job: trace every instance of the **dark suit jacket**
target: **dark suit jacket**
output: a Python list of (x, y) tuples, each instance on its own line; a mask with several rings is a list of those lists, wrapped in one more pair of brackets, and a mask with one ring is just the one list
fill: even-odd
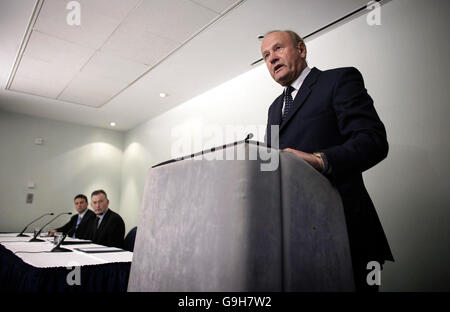
[(380, 261), (393, 259), (387, 240), (373, 204), (363, 183), (362, 172), (372, 167), (387, 156), (388, 148), (385, 128), (378, 116), (373, 105), (373, 101), (365, 88), (362, 76), (356, 68), (341, 68), (324, 71), (312, 68), (294, 99), (294, 108), (281, 124), (281, 113), (283, 102), (283, 94), (278, 97), (269, 108), (266, 136), (266, 143), (270, 145), (271, 139), (270, 125), (280, 125), (279, 142), (280, 149), (291, 148), (310, 153), (319, 152), (324, 152), (331, 167), (331, 172), (327, 177), (337, 188), (342, 198), (349, 237), (352, 258), (357, 261), (376, 260)]
[[(95, 214), (92, 210), (88, 209), (87, 210), (80, 223), (78, 227), (75, 231), (75, 237), (81, 239), (90, 239), (91, 234), (92, 224), (95, 220)], [(71, 217), (70, 221), (63, 226), (57, 229), (56, 230), (65, 234), (73, 235), (73, 230), (75, 229), (78, 217), (78, 214)]]
[(125, 231), (125, 225), (123, 220), (120, 215), (114, 212), (110, 208), (106, 212), (104, 218), (97, 229), (95, 220), (93, 223), (92, 238), (92, 242), (98, 244), (113, 247), (117, 247), (122, 248), (124, 239)]

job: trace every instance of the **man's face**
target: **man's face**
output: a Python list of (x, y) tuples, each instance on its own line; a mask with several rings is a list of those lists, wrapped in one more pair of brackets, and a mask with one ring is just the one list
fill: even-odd
[(91, 205), (94, 211), (97, 215), (99, 215), (105, 212), (108, 207), (109, 203), (109, 201), (105, 196), (105, 195), (100, 193), (100, 194), (92, 196), (91, 201)]
[(75, 207), (78, 213), (82, 213), (83, 212), (87, 209), (88, 205), (88, 204), (84, 198), (76, 198), (74, 202), (75, 203)]
[(266, 36), (261, 45), (261, 53), (270, 73), (274, 80), (283, 86), (288, 86), (299, 76), (301, 72), (306, 66), (306, 48), (304, 44), (299, 43), (298, 46), (294, 46), (291, 38), (289, 34), (285, 32), (274, 32)]

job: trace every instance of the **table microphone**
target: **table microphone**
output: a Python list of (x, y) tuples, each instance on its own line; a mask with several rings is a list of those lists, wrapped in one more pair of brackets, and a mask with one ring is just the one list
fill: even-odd
[(252, 138), (253, 138), (254, 134), (253, 136), (253, 133), (248, 133), (248, 134), (244, 140), (245, 144), (246, 143)]
[(65, 239), (68, 235), (69, 234), (64, 234), (62, 238), (58, 243), (50, 252), (72, 252), (72, 250), (61, 247), (60, 246)]
[(25, 227), (20, 233), (20, 234), (17, 235), (17, 237), (28, 237), (28, 235), (25, 235), (23, 234), (28, 227), (29, 226), (33, 223), (37, 221), (43, 217), (47, 215), (54, 215), (54, 213), (45, 213), (45, 214), (32, 221), (28, 224)]
[(34, 236), (33, 238), (28, 241), (31, 242), (42, 242), (45, 240), (37, 239), (37, 238), (45, 226), (46, 226), (52, 222), (60, 216), (66, 214), (70, 215), (73, 213), (71, 212), (64, 212), (59, 214), (48, 222), (43, 226), (40, 229)]

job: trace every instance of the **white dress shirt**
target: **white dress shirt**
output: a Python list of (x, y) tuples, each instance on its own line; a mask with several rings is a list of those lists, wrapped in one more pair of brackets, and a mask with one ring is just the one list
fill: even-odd
[[(295, 99), (296, 94), (297, 96), (298, 91), (309, 73), (310, 73), (311, 69), (307, 66), (308, 67), (305, 67), (299, 76), (291, 85), (294, 89), (291, 94), (292, 98)], [(282, 115), (284, 114), (285, 102), (283, 99)], [(285, 91), (286, 89), (288, 87), (285, 87)]]

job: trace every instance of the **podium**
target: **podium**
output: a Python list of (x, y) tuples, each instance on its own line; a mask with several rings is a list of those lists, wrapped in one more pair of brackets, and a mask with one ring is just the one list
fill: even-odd
[[(163, 165), (149, 170), (145, 187), (128, 286), (128, 291), (174, 291), (185, 292), (210, 291), (214, 292), (267, 291), (354, 291), (354, 283), (348, 238), (342, 203), (339, 194), (326, 178), (301, 159), (291, 153), (269, 150), (279, 161), (273, 171), (262, 171), (262, 165), (269, 163), (261, 155), (269, 149), (252, 142), (246, 142), (209, 153), (206, 160), (204, 155)], [(246, 159), (240, 160), (239, 156), (244, 154)], [(232, 153), (236, 158), (230, 160)]]

